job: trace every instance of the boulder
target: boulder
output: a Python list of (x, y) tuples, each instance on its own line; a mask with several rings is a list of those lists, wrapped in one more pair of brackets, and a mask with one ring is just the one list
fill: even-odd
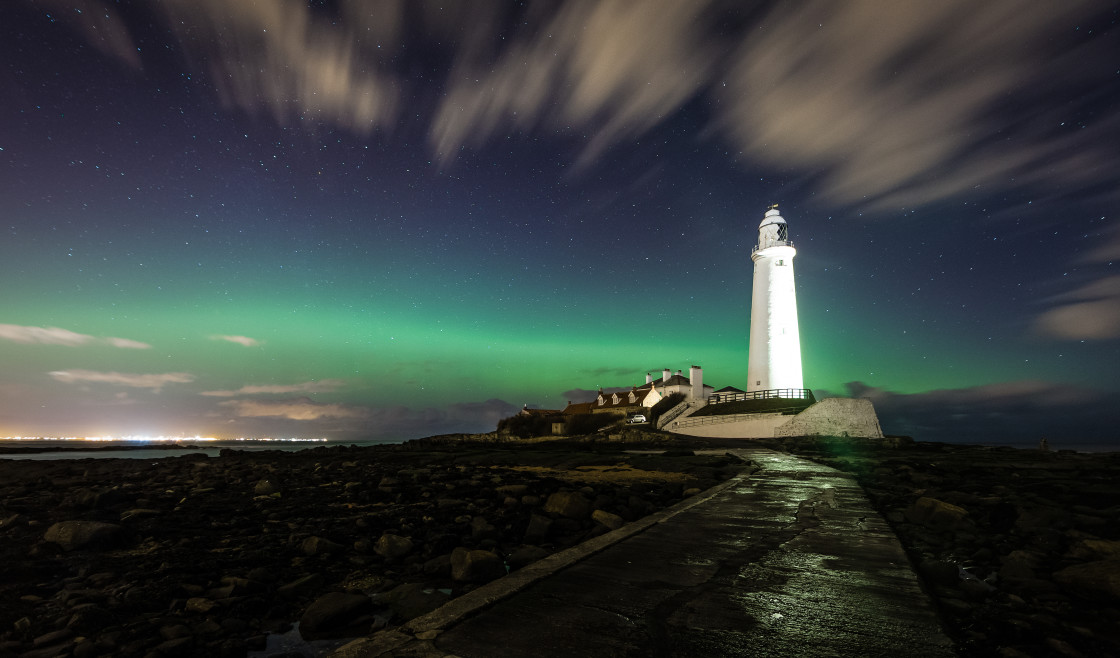
[(1070, 548), (1068, 556), (1079, 559), (1120, 559), (1120, 541), (1116, 541), (1093, 538), (1087, 538), (1079, 541)]
[(388, 604), (400, 621), (407, 621), (432, 611), (450, 600), (450, 596), (435, 589), (427, 588), (420, 584), (414, 583), (407, 583), (398, 586), (382, 596), (382, 600)]
[(506, 574), (506, 568), (500, 557), (492, 551), (480, 550), (470, 550), (459, 546), (451, 553), (451, 576), (454, 581), (461, 582), (484, 583), (501, 577)]
[(544, 512), (572, 519), (585, 519), (590, 515), (591, 509), (590, 502), (581, 492), (567, 492), (561, 491), (550, 495), (544, 507)]
[(492, 539), (497, 537), (498, 533), (494, 525), (490, 524), (484, 517), (476, 516), (471, 521), (471, 538), (477, 541), (485, 539)]
[(303, 540), (301, 547), (302, 551), (307, 555), (311, 556), (343, 552), (346, 548), (339, 544), (324, 538), (316, 536), (312, 536)]
[(621, 527), (625, 522), (622, 517), (605, 511), (597, 509), (592, 512), (592, 520), (611, 530), (615, 530)]
[(254, 487), (254, 495), (261, 496), (271, 495), (278, 492), (279, 490), (278, 486), (270, 479), (262, 479), (257, 482)]
[(110, 546), (117, 542), (121, 535), (122, 528), (118, 525), (92, 521), (75, 520), (55, 523), (45, 532), (44, 539), (59, 546), (64, 550), (68, 551), (80, 548)]
[(402, 557), (412, 551), (413, 547), (413, 543), (410, 539), (396, 535), (386, 533), (379, 538), (374, 547), (374, 552), (383, 557), (391, 559)]
[(355, 626), (360, 625), (372, 611), (373, 603), (368, 596), (358, 593), (331, 592), (316, 599), (304, 612), (299, 621), (300, 634), (306, 639), (320, 639), (335, 636), (343, 636), (348, 632), (352, 632)]
[(522, 545), (514, 550), (509, 556), (507, 561), (511, 570), (519, 569), (548, 556), (550, 552), (543, 548), (531, 545)]
[(935, 530), (944, 531), (953, 530), (968, 523), (968, 511), (960, 507), (937, 499), (927, 497), (921, 497), (905, 511), (905, 516), (910, 522), (922, 525)]
[(319, 588), (323, 585), (324, 579), (322, 575), (315, 573), (305, 575), (277, 588), (277, 593), (283, 595), (294, 595), (307, 593)]
[(1108, 559), (1074, 565), (1053, 573), (1053, 580), (1062, 585), (1072, 593), (1080, 595), (1086, 598), (1105, 598), (1120, 602), (1120, 559)]
[(552, 522), (548, 517), (536, 514), (531, 514), (529, 522), (524, 535), (524, 541), (531, 544), (538, 542), (546, 538), (551, 528)]

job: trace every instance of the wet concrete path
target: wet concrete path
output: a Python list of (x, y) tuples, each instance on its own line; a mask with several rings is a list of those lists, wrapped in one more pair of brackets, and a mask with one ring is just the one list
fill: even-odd
[(351, 655), (496, 657), (501, 656), (948, 656), (955, 655), (894, 534), (850, 476), (810, 461), (758, 447), (731, 450), (761, 467), (757, 473), (738, 479), (709, 499), (526, 587), (473, 616), (450, 621), (394, 649), (387, 646)]

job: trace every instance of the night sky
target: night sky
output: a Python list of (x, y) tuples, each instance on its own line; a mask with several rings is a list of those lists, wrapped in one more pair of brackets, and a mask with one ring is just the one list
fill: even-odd
[(1120, 412), (1120, 193), (1120, 10), (1109, 2), (785, 2), (606, 0), (567, 3), (163, 0), (17, 0), (0, 3), (0, 435), (164, 434), (402, 439), (453, 431), (486, 431), (524, 404), (555, 409), (596, 389), (643, 384), (646, 372), (703, 366), (706, 384), (746, 387), (752, 246), (766, 206), (778, 202), (794, 239), (805, 382), (819, 394), (872, 396), (886, 432), (937, 441), (1116, 441)]

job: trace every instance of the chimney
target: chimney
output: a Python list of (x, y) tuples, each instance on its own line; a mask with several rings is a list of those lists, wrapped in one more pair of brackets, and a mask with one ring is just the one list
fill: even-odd
[(690, 367), (691, 399), (694, 400), (704, 400), (703, 377), (701, 367), (694, 365)]
[(671, 376), (671, 371), (667, 368), (663, 370), (662, 381), (663, 385), (667, 383)]
[(645, 383), (647, 384), (651, 384), (652, 382), (652, 377), (651, 373), (647, 372), (646, 374), (646, 378)]

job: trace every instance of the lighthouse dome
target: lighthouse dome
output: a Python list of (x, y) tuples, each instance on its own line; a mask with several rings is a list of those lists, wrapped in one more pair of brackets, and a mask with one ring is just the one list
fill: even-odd
[(777, 207), (773, 207), (766, 212), (762, 221), (759, 226), (760, 229), (767, 225), (776, 224), (786, 224), (786, 220), (781, 216)]

